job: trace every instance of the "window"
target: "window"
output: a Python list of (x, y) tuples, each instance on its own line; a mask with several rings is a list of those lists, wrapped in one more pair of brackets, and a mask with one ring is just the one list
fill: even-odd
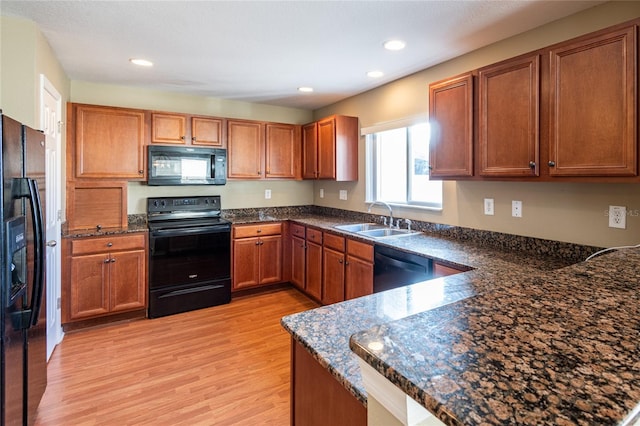
[(367, 202), (382, 201), (392, 204), (401, 204), (435, 208), (442, 208), (442, 181), (429, 181), (429, 123), (422, 123), (409, 126), (375, 132), (367, 135), (367, 176), (366, 180)]

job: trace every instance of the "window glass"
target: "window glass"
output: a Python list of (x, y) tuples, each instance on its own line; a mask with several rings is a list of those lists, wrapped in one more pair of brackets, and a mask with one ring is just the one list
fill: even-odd
[(442, 208), (442, 181), (429, 181), (429, 126), (427, 122), (415, 125), (377, 132), (367, 135), (367, 202), (382, 201), (395, 204), (402, 204), (438, 208)]

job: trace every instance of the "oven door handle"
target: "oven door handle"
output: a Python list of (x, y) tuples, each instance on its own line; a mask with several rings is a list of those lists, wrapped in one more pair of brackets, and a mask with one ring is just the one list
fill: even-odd
[(208, 226), (192, 228), (173, 229), (155, 230), (151, 231), (150, 235), (153, 237), (168, 237), (189, 235), (219, 233), (230, 232), (230, 225), (225, 225), (223, 226)]

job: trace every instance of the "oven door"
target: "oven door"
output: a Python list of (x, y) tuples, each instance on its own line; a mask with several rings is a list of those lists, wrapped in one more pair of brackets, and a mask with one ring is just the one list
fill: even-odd
[(149, 235), (149, 317), (152, 318), (226, 303), (230, 301), (231, 282), (230, 277), (230, 224), (174, 229), (151, 229)]

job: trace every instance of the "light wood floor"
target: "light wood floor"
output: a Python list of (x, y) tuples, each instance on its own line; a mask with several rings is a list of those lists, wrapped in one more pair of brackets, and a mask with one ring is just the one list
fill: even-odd
[(316, 304), (294, 289), (284, 289), (269, 293), (241, 297), (226, 305), (150, 320), (140, 320), (81, 331), (68, 334), (54, 352), (48, 365), (48, 386), (38, 411), (36, 426), (81, 425), (288, 425), (290, 406), (290, 335), (278, 324), (282, 316), (316, 307)]

